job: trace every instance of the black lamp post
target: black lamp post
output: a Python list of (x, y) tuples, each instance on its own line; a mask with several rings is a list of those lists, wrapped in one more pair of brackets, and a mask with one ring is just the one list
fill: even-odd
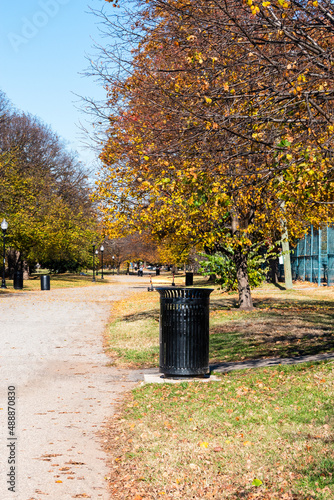
[(1, 288), (2, 288), (6, 289), (5, 274), (5, 239), (6, 231), (8, 227), (8, 224), (4, 218), (1, 224), (1, 228), (3, 232), (3, 268), (2, 283)]
[(113, 263), (113, 276), (114, 274), (114, 261), (115, 257), (113, 256), (112, 255)]
[(104, 279), (103, 272), (103, 257), (104, 247), (102, 244), (100, 248), (101, 256), (101, 279)]
[(93, 282), (97, 281), (95, 279), (95, 245), (96, 247), (95, 242), (93, 245), (92, 243), (93, 251), (93, 276), (92, 280)]
[(98, 263), (99, 265), (98, 256), (98, 251), (96, 248), (95, 254), (97, 258), (96, 272), (96, 276), (98, 276), (98, 270), (99, 266)]

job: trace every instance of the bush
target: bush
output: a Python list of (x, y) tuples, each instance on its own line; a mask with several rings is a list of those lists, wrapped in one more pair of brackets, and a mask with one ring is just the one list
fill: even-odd
[[(219, 284), (224, 291), (238, 290), (237, 277), (237, 271), (234, 261), (229, 257), (221, 253), (217, 253), (212, 255), (202, 254), (201, 255), (205, 260), (199, 261), (200, 267), (199, 272), (204, 276), (209, 276), (216, 275), (215, 282)], [(266, 265), (267, 258), (260, 255), (256, 250), (250, 253), (248, 260), (248, 274), (250, 287), (254, 288), (260, 285), (266, 278), (268, 268)]]

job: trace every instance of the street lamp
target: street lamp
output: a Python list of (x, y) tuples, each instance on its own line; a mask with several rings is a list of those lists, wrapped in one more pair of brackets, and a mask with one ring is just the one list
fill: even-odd
[(97, 281), (95, 279), (95, 248), (96, 244), (94, 243), (92, 244), (93, 250), (93, 276), (92, 280), (93, 282)]
[(1, 228), (3, 232), (3, 268), (2, 283), (1, 288), (2, 288), (6, 289), (5, 274), (5, 239), (6, 231), (8, 227), (8, 224), (4, 218), (1, 224)]
[(113, 263), (113, 276), (114, 274), (114, 261), (115, 257), (113, 256), (112, 255)]
[[(98, 263), (98, 256), (97, 258), (96, 272), (96, 276), (98, 276), (98, 266), (99, 268)], [(98, 249), (96, 249), (95, 254), (97, 257), (98, 255)]]
[(101, 279), (104, 279), (103, 272), (103, 257), (104, 247), (102, 244), (100, 248), (101, 254)]

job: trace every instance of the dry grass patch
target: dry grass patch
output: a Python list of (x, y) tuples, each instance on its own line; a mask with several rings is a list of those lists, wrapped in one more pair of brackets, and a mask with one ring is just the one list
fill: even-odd
[[(86, 287), (106, 284), (108, 280), (101, 280), (97, 278), (95, 284), (92, 280), (92, 275), (84, 276), (69, 273), (65, 273), (61, 274), (50, 275), (50, 285), (51, 289), (67, 288), (80, 287)], [(6, 283), (7, 289), (0, 289), (0, 293), (21, 293), (25, 291), (36, 291), (41, 290), (40, 275), (32, 275), (28, 280), (24, 280), (23, 286), (23, 290), (15, 290), (13, 287), (13, 280), (6, 279)]]
[(107, 351), (113, 358), (113, 363), (122, 366), (129, 366), (133, 367), (146, 366), (156, 366), (158, 362), (159, 348), (159, 298), (157, 293), (147, 292), (134, 294), (130, 299), (126, 299), (116, 302), (113, 306), (110, 326), (107, 330), (105, 336), (105, 344)]
[(281, 358), (294, 356), (311, 355), (334, 351), (334, 305), (332, 288), (319, 288), (305, 287), (301, 290), (256, 289), (253, 293), (255, 309), (250, 312), (243, 312), (235, 308), (234, 304), (235, 296), (217, 298), (215, 295), (211, 301), (210, 328), (210, 356), (212, 364), (221, 361), (238, 361), (248, 359), (270, 358), (277, 357)]
[[(255, 309), (249, 312), (241, 311), (236, 307), (237, 294), (223, 294), (217, 289), (211, 294), (210, 307), (210, 363), (216, 365), (222, 362), (275, 357), (280, 358), (317, 354), (334, 351), (334, 305), (332, 288), (302, 287), (302, 290), (281, 290), (274, 286), (266, 284), (253, 292)], [(110, 327), (106, 335), (106, 345), (113, 358), (114, 364), (136, 367), (149, 367), (158, 366), (159, 331), (159, 296), (157, 292), (144, 292), (135, 295), (130, 299), (119, 301), (115, 306)], [(154, 286), (166, 285), (167, 276), (153, 278)]]

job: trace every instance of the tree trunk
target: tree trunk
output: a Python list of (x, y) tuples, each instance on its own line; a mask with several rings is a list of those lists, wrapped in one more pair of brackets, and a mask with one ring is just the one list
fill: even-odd
[[(282, 245), (284, 269), (284, 273), (285, 285), (286, 289), (291, 289), (293, 288), (291, 268), (290, 253), (289, 242), (289, 238), (286, 221), (283, 217), (282, 222)], [(281, 204), (283, 212), (285, 211), (285, 203), (283, 200), (282, 205)]]
[(278, 258), (274, 258), (276, 259), (270, 259), (269, 262), (268, 281), (274, 284), (277, 284), (278, 282), (278, 265), (279, 261)]
[(8, 270), (8, 274), (11, 280), (12, 278), (13, 280), (14, 272), (21, 270), (20, 267), (20, 252), (16, 250), (13, 248), (9, 248), (7, 254)]
[(27, 261), (23, 259), (22, 264), (23, 278), (24, 280), (28, 280), (30, 276), (30, 267)]
[[(242, 252), (242, 247), (234, 253), (233, 259), (236, 266), (239, 297), (239, 308), (245, 310), (253, 310), (253, 305), (249, 281), (247, 267), (248, 254)], [(247, 228), (249, 223), (248, 219), (244, 218), (240, 221), (238, 215), (233, 208), (231, 211), (231, 227), (233, 236), (237, 235), (240, 227)]]
[(285, 285), (286, 289), (291, 289), (293, 288), (292, 277), (291, 269), (290, 252), (288, 236), (287, 230), (286, 229), (282, 236), (282, 247), (283, 253), (284, 273)]
[(240, 252), (235, 253), (234, 258), (237, 270), (237, 275), (239, 298), (239, 308), (245, 310), (249, 310), (253, 309), (253, 305), (249, 283), (247, 268), (247, 255)]

